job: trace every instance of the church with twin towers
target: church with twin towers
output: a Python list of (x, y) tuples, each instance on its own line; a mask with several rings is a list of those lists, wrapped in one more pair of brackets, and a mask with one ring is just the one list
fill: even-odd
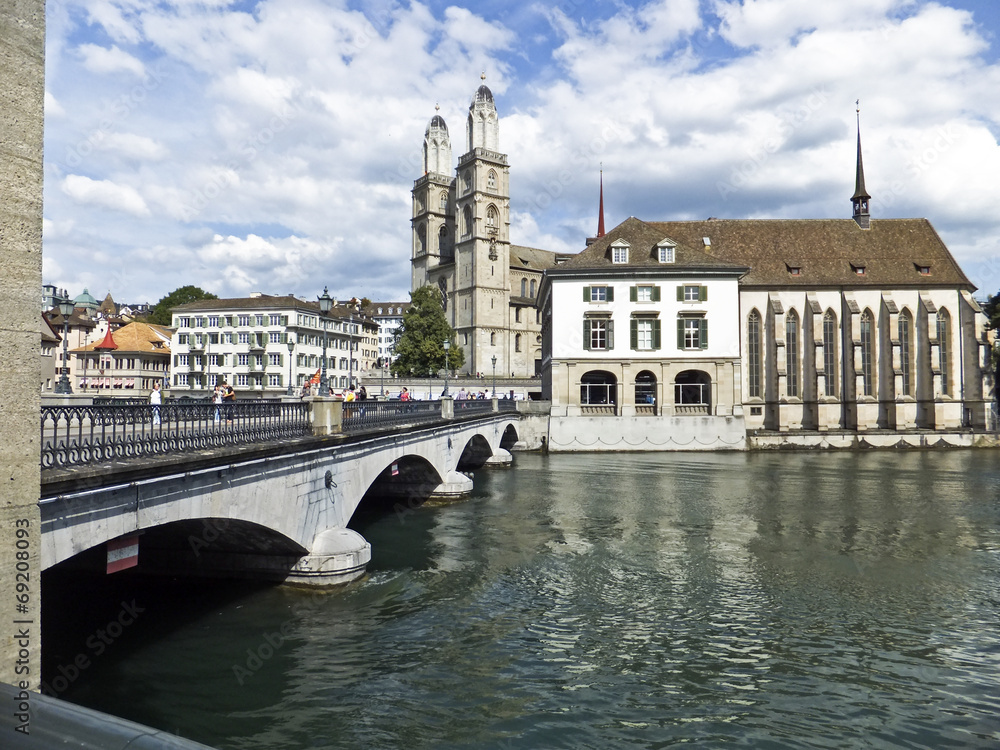
[(510, 197), (508, 156), (501, 151), (498, 112), (484, 73), (483, 82), (473, 96), (466, 119), (464, 152), (453, 166), (451, 138), (443, 116), (435, 114), (426, 128), (423, 146), (423, 172), (412, 188), (412, 291), (430, 285), (440, 289), (448, 322), (458, 335), (455, 344), (465, 350), (464, 374), (491, 376), (495, 369), (497, 377), (537, 377), (541, 361), (541, 324), (535, 303), (543, 271), (555, 265), (555, 253), (510, 243)]

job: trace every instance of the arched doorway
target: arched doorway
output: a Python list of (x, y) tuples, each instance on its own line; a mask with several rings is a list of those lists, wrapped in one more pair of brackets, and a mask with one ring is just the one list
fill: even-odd
[(688, 370), (680, 373), (676, 376), (674, 384), (674, 412), (679, 415), (690, 414), (706, 415), (711, 413), (711, 379), (706, 372), (695, 370)]
[(636, 414), (642, 414), (655, 415), (656, 411), (656, 391), (657, 383), (656, 376), (651, 372), (647, 370), (638, 373), (635, 379), (635, 400)]
[(585, 373), (581, 379), (580, 403), (584, 414), (615, 414), (617, 402), (617, 379), (611, 372), (597, 370)]

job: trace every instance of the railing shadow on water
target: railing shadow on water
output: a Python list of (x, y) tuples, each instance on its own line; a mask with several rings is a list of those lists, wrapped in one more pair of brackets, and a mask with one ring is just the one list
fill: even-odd
[(41, 467), (45, 469), (143, 457), (304, 436), (311, 433), (309, 404), (302, 402), (250, 401), (218, 405), (209, 403), (187, 404), (142, 404), (79, 406), (46, 406), (41, 408)]

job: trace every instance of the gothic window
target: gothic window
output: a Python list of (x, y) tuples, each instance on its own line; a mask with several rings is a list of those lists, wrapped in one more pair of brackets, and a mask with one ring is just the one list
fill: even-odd
[(788, 397), (799, 397), (799, 318), (793, 309), (788, 315), (786, 321), (786, 380)]
[(447, 211), (448, 207), (448, 196), (447, 192), (442, 192), (440, 195), (440, 207), (441, 211)]
[(426, 251), (426, 228), (424, 224), (419, 224), (417, 231), (417, 255), (423, 255)]
[(532, 279), (530, 283), (530, 295), (533, 299), (536, 295), (536, 280)]
[(467, 170), (463, 175), (462, 179), (463, 183), (463, 189), (464, 193), (470, 192), (472, 188), (472, 176), (471, 171)]
[(497, 175), (494, 170), (490, 170), (487, 177), (487, 186), (489, 190), (495, 192), (497, 187)]
[(446, 226), (442, 225), (439, 231), (439, 251), (440, 255), (449, 257), (453, 256), (453, 250), (448, 230)]
[(463, 237), (469, 237), (472, 233), (472, 229), (473, 221), (471, 208), (467, 205), (463, 210)]
[(912, 396), (912, 351), (911, 320), (908, 311), (904, 310), (898, 316), (898, 336), (900, 348), (901, 392), (897, 395), (904, 396)]
[(442, 298), (442, 306), (444, 310), (447, 310), (447, 283), (444, 277), (438, 279), (439, 290), (440, 290)]
[(519, 296), (526, 297), (527, 295), (527, 279), (521, 279), (521, 295)]
[(939, 359), (938, 363), (941, 375), (941, 391), (942, 395), (949, 395), (951, 386), (950, 382), (949, 351), (950, 343), (949, 339), (950, 323), (950, 316), (946, 310), (940, 309), (937, 315), (937, 334), (939, 350)]
[(496, 209), (492, 205), (487, 209), (486, 220), (487, 233), (490, 235), (495, 235), (498, 223), (498, 214)]
[(495, 338), (496, 334), (494, 332), (490, 332), (490, 342), (491, 346), (496, 344), (495, 343)]
[(836, 396), (837, 352), (837, 324), (836, 317), (831, 309), (825, 313), (823, 320), (823, 362), (825, 386), (824, 395), (829, 397)]
[(874, 396), (874, 384), (873, 380), (874, 370), (873, 356), (874, 352), (874, 343), (873, 336), (874, 322), (872, 314), (868, 309), (861, 315), (860, 326), (861, 350), (861, 368), (863, 396)]
[(761, 386), (762, 380), (761, 337), (761, 318), (757, 310), (752, 310), (748, 319), (747, 341), (748, 353), (748, 378), (749, 398), (762, 398), (762, 392)]

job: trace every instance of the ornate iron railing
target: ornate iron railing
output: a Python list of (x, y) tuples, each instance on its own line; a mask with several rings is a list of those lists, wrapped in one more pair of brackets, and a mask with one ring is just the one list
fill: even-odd
[(441, 418), (441, 401), (382, 401), (364, 400), (366, 401), (344, 402), (343, 407), (342, 429), (346, 432), (357, 431), (408, 424), (415, 424), (433, 421)]
[(41, 468), (64, 467), (258, 442), (262, 442), (306, 435), (311, 433), (309, 405), (303, 402), (285, 403), (274, 401), (247, 401), (218, 405), (209, 403), (149, 405), (44, 406), (41, 411)]

